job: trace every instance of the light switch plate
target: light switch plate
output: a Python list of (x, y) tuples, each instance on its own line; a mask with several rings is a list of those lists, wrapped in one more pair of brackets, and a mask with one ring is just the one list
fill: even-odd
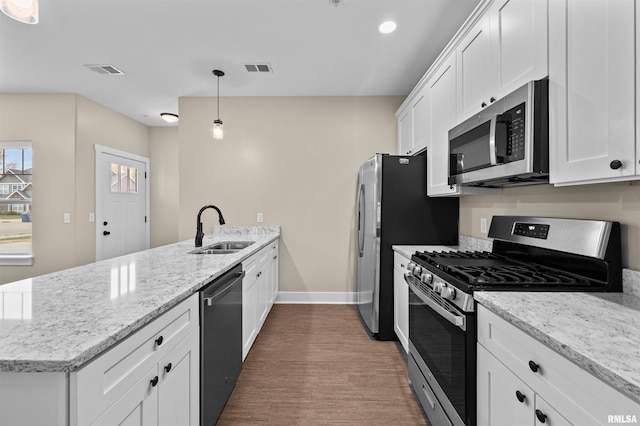
[(263, 213), (259, 212), (261, 213), (257, 213), (257, 222), (259, 223), (263, 223), (264, 221), (264, 217)]
[(94, 223), (95, 221), (95, 213), (89, 213), (89, 221), (90, 223)]
[(64, 213), (63, 218), (63, 222), (66, 223), (70, 223), (71, 221), (71, 214), (69, 213)]
[(480, 232), (484, 234), (485, 234), (488, 232), (487, 227), (487, 218), (482, 217), (481, 219), (480, 217)]

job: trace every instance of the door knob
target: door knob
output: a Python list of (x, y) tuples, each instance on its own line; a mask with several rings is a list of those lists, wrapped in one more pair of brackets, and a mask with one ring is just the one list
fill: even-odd
[(105, 231), (104, 230), (103, 235), (107, 236), (111, 234), (110, 233), (109, 231)]

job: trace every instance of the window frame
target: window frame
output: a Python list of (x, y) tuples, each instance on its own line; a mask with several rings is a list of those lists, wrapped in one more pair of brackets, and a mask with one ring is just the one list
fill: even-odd
[[(0, 266), (11, 265), (28, 266), (33, 265), (33, 260), (34, 256), (33, 251), (33, 227), (32, 229), (32, 234), (31, 249), (29, 254), (23, 253), (8, 253), (4, 254), (0, 253)], [(31, 149), (31, 184), (33, 181), (33, 142), (24, 140), (26, 141), (0, 141), (0, 149)], [(0, 194), (1, 195), (9, 195), (14, 192), (13, 187), (15, 185), (19, 185), (24, 189), (27, 185), (20, 183), (8, 183), (10, 189), (9, 194)], [(13, 203), (7, 205), (13, 212)], [(33, 198), (30, 205), (29, 212), (33, 204)], [(25, 170), (23, 162), (22, 167), (23, 172)], [(4, 166), (4, 164), (0, 164), (0, 168)]]

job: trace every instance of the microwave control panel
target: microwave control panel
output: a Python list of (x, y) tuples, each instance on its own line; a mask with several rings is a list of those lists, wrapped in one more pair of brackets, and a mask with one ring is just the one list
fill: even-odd
[(497, 120), (496, 137), (496, 151), (500, 163), (506, 163), (525, 159), (525, 117), (526, 107), (525, 102), (504, 112)]

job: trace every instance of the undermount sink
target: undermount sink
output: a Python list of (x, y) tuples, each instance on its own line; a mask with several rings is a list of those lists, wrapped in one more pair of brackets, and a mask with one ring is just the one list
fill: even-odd
[(232, 242), (222, 242), (213, 244), (205, 247), (197, 248), (188, 253), (195, 254), (229, 254), (237, 252), (253, 244), (253, 241), (236, 241)]

